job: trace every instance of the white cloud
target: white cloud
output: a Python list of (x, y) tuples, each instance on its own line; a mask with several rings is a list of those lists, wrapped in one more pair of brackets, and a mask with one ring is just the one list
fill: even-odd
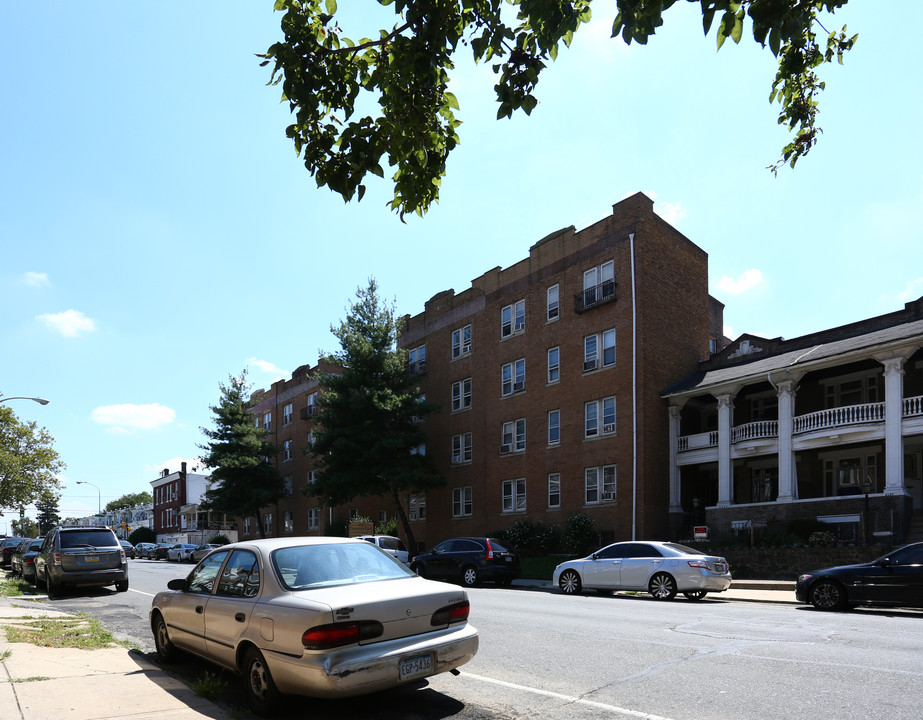
[(49, 277), (47, 273), (30, 272), (26, 272), (24, 276), (25, 285), (26, 284), (33, 287), (49, 287), (51, 284)]
[(655, 202), (654, 207), (654, 212), (667, 222), (675, 226), (678, 221), (686, 217), (686, 210), (682, 207), (680, 203)]
[(718, 289), (731, 295), (736, 296), (753, 289), (763, 283), (763, 276), (761, 271), (757, 269), (751, 269), (744, 272), (736, 278), (732, 278), (726, 275), (721, 277), (717, 284)]
[(897, 294), (898, 300), (902, 303), (906, 303), (917, 299), (923, 296), (923, 277), (919, 277), (907, 283), (904, 289)]
[(69, 310), (55, 314), (44, 314), (37, 317), (37, 319), (45, 323), (48, 327), (57, 331), (64, 337), (76, 337), (83, 332), (91, 332), (96, 330), (96, 326), (95, 321), (83, 314), (82, 312), (74, 310)]
[(728, 325), (724, 325), (723, 332), (724, 336), (730, 339), (736, 339), (736, 335), (732, 327)]
[(92, 419), (97, 423), (108, 426), (108, 432), (127, 434), (139, 430), (152, 430), (173, 422), (177, 413), (171, 408), (155, 403), (146, 405), (124, 404), (96, 407), (92, 413)]
[(182, 462), (186, 463), (188, 473), (209, 474), (209, 470), (204, 464), (201, 458), (196, 457), (192, 458), (186, 457), (174, 456), (154, 466), (148, 465), (145, 469), (153, 475), (159, 476), (162, 471), (166, 469), (171, 473), (180, 471)]
[(252, 366), (264, 373), (273, 376), (273, 381), (283, 379), (287, 379), (290, 375), (290, 373), (277, 367), (276, 365), (268, 361), (262, 360), (255, 358), (249, 358), (246, 363), (248, 366)]

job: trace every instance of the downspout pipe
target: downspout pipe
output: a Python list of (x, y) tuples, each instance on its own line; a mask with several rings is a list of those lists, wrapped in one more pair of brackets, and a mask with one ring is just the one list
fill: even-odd
[(632, 325), (632, 528), (631, 537), (633, 541), (637, 539), (637, 507), (638, 455), (637, 447), (638, 421), (637, 414), (638, 410), (637, 397), (637, 317), (636, 294), (636, 280), (634, 234), (630, 233), (629, 238), (631, 279)]

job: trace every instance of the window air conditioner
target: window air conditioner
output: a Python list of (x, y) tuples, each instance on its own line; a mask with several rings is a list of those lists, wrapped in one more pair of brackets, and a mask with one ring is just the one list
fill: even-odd
[(500, 453), (502, 454), (506, 454), (512, 452), (512, 444), (510, 443), (500, 444)]
[(451, 461), (455, 464), (462, 463), (463, 459), (462, 455), (454, 455)]
[(513, 392), (520, 392), (524, 390), (524, 381), (520, 381), (513, 384)]
[(615, 492), (603, 492), (601, 496), (603, 501), (611, 501), (615, 499)]
[(603, 433), (611, 433), (615, 432), (615, 424), (613, 423), (611, 424), (607, 424), (603, 425)]
[(591, 360), (589, 361), (585, 361), (583, 367), (585, 372), (596, 369), (597, 365), (597, 360)]

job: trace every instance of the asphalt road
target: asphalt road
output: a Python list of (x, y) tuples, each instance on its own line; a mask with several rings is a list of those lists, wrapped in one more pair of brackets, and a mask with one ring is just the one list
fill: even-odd
[[(877, 715), (893, 720), (918, 720), (923, 704), (923, 612), (862, 610), (845, 613), (822, 613), (805, 606), (733, 602), (714, 595), (699, 603), (679, 599), (665, 604), (646, 596), (565, 596), (554, 591), (484, 587), (471, 590), (472, 622), (481, 633), (480, 651), (457, 678), (448, 674), (431, 678), (426, 685), (335, 703), (295, 699), (284, 717), (304, 717), (309, 702), (311, 718), (334, 718), (338, 720), (462, 718), (466, 720), (641, 718), (645, 720), (749, 720), (806, 719), (866, 720)], [(105, 589), (69, 596), (51, 603), (56, 609), (87, 612), (101, 618), (110, 631), (136, 639), (145, 651), (154, 651), (146, 620), (151, 598), (170, 578), (186, 575), (191, 565), (137, 560), (131, 562), (131, 589), (125, 594)], [(177, 667), (177, 672), (192, 679), (208, 666), (191, 660)], [(233, 706), (241, 702), (233, 676), (225, 675), (230, 689), (222, 699)]]

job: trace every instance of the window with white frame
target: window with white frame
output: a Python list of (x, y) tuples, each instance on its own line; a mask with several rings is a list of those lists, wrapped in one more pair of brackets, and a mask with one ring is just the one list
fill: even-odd
[(410, 449), (410, 455), (417, 455), (426, 456), (426, 448), (425, 443), (422, 443)]
[(294, 530), (294, 526), (293, 511), (283, 511), (283, 529), (285, 533), (292, 533)]
[(293, 415), (293, 406), (290, 402), (283, 407), (283, 426), (286, 426), (292, 423)]
[(560, 351), (559, 347), (552, 347), (547, 352), (547, 382), (550, 384), (560, 382)]
[(453, 412), (467, 409), (471, 407), (472, 398), (471, 387), (472, 382), (470, 377), (452, 384), (452, 410)]
[(508, 337), (516, 333), (523, 332), (525, 328), (525, 300), (522, 299), (510, 305), (503, 307), (501, 311), (501, 338)]
[(387, 511), (380, 510), (379, 512), (378, 510), (378, 520), (379, 524), (383, 524), (387, 522), (388, 517), (387, 516)]
[(615, 433), (616, 429), (615, 402), (615, 396), (605, 398), (585, 403), (585, 437), (593, 437)]
[(244, 517), (243, 520), (243, 525), (242, 532), (244, 536), (249, 536), (251, 531), (251, 517)]
[(413, 521), (426, 520), (426, 498), (425, 494), (409, 495), (409, 506), (408, 511), (409, 519)]
[(502, 512), (506, 513), (517, 512), (522, 512), (526, 510), (526, 484), (525, 477), (513, 480), (507, 480), (502, 483)]
[(505, 396), (524, 391), (525, 389), (525, 359), (521, 358), (511, 363), (504, 364), (501, 369), (501, 395)]
[(293, 476), (285, 476), (283, 479), (283, 495), (287, 496), (291, 496), (293, 493)]
[(472, 486), (453, 488), (452, 503), (452, 513), (453, 517), (470, 517), (472, 514)]
[(589, 372), (604, 367), (615, 365), (615, 330), (611, 329), (597, 334), (586, 336), (584, 343), (584, 372)]
[(415, 348), (413, 348), (408, 351), (408, 369), (411, 374), (420, 374), (424, 372), (426, 368), (426, 348), (425, 344)]
[(556, 409), (548, 412), (548, 436), (547, 440), (549, 446), (560, 444), (560, 410)]
[(879, 386), (882, 375), (880, 370), (875, 372), (859, 373), (843, 376), (829, 380), (820, 381), (824, 389), (825, 409), (855, 405), (876, 403), (880, 401), (881, 394)]
[(471, 352), (471, 325), (470, 324), (452, 332), (452, 358), (456, 359)]
[(317, 470), (312, 469), (307, 471), (307, 480), (308, 484), (312, 484), (316, 483), (317, 477)]
[(306, 444), (309, 451), (312, 448), (315, 442), (315, 438), (316, 438), (314, 430), (311, 430), (307, 433)]
[(614, 261), (609, 261), (599, 266), (592, 268), (584, 272), (583, 287), (583, 303), (585, 307), (593, 305), (600, 301), (611, 297), (615, 294), (614, 271)]
[(307, 396), (307, 415), (312, 416), (316, 414), (318, 406), (318, 392), (313, 392)]
[(472, 458), (472, 432), (465, 433), (453, 436), (452, 441), (452, 464), (458, 464), (470, 462)]
[(560, 473), (550, 473), (548, 476), (548, 508), (559, 508), (561, 504), (561, 488)]
[(315, 530), (319, 529), (319, 521), (320, 511), (318, 507), (308, 508), (307, 517), (307, 526), (308, 530)]
[(263, 429), (267, 432), (271, 432), (271, 411), (263, 414)]
[(273, 517), (271, 512), (267, 512), (263, 514), (263, 519), (264, 533), (267, 535), (272, 535)]
[(603, 502), (613, 502), (616, 498), (616, 465), (605, 465), (607, 466), (585, 468), (585, 504), (595, 504)]
[(293, 444), (292, 440), (284, 440), (283, 443), (283, 461), (288, 461), (292, 460), (293, 456)]
[(549, 321), (556, 320), (559, 316), (559, 285), (555, 284), (548, 288), (546, 296), (546, 319)]
[(500, 450), (501, 454), (524, 451), (526, 447), (526, 422), (525, 418), (521, 418), (514, 421), (510, 421), (502, 423), (502, 440)]

